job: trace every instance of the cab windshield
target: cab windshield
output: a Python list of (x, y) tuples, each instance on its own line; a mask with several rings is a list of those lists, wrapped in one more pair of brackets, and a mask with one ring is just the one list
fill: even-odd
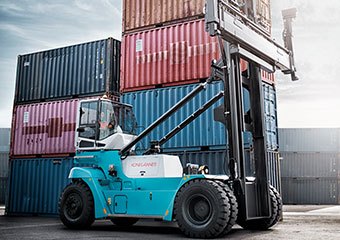
[(117, 132), (117, 122), (115, 116), (114, 107), (112, 103), (113, 102), (105, 101), (100, 101), (100, 109), (99, 122), (98, 120), (99, 126), (99, 140), (100, 140), (104, 139), (113, 134)]
[(136, 123), (131, 107), (118, 103), (113, 102), (108, 100), (99, 100), (94, 101), (87, 101), (81, 103), (80, 112), (80, 122), (79, 126), (84, 130), (78, 133), (80, 137), (96, 140), (102, 140), (118, 132), (122, 133), (133, 134), (135, 133)]

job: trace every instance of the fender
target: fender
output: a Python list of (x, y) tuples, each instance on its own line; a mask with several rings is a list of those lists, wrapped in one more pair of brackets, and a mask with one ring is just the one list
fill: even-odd
[(174, 203), (177, 195), (180, 190), (187, 182), (192, 181), (195, 179), (201, 179), (206, 178), (206, 176), (202, 174), (197, 174), (199, 175), (190, 175), (184, 176), (180, 182), (174, 195), (169, 204), (168, 209), (166, 213), (163, 217), (163, 220), (168, 221), (172, 221), (174, 220), (173, 216), (174, 208)]
[(90, 189), (94, 199), (94, 203), (95, 217), (96, 219), (108, 217), (107, 216), (109, 213), (110, 209), (103, 197), (103, 193), (101, 187), (98, 183), (97, 179), (106, 179), (103, 172), (100, 169), (79, 167), (76, 167), (72, 168), (69, 175), (69, 179), (80, 179), (86, 183)]
[(190, 175), (184, 176), (179, 184), (178, 188), (169, 205), (167, 214), (164, 215), (163, 220), (168, 221), (173, 221), (173, 214), (175, 198), (176, 198), (178, 192), (187, 182), (192, 181), (195, 179), (204, 179), (215, 180), (219, 180), (223, 182), (229, 180), (229, 178), (228, 176), (216, 175), (209, 175), (199, 174), (197, 175)]
[(86, 167), (73, 167), (70, 172), (68, 178), (71, 179), (75, 179), (80, 178), (78, 179), (94, 178), (98, 178), (96, 179), (102, 178), (100, 179), (106, 178), (101, 170), (89, 167), (85, 168)]

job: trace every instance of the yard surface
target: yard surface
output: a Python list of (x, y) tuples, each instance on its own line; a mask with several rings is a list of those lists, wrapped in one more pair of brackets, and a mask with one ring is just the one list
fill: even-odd
[[(44, 217), (16, 217), (0, 216), (0, 234), (0, 239), (132, 239), (136, 238), (143, 239), (158, 239), (185, 238), (182, 234), (175, 223), (159, 222), (151, 220), (142, 220), (132, 227), (124, 228), (115, 226), (109, 221), (96, 221), (89, 230), (70, 230), (64, 227), (58, 218)], [(321, 239), (340, 239), (340, 206), (284, 206), (284, 220), (271, 229), (266, 231), (254, 231), (244, 230), (236, 224), (230, 233), (223, 238), (228, 239), (256, 239), (260, 240), (285, 239), (296, 239), (300, 240)], [(4, 212), (3, 207), (0, 207), (0, 215)]]

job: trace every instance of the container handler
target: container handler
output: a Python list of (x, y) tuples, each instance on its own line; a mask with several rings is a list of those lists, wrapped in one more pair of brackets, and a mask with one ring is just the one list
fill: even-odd
[[(296, 14), (294, 9), (284, 11), (285, 28), (284, 32), (285, 48), (279, 45), (269, 38), (265, 32), (242, 14), (233, 1), (207, 0), (205, 12), (206, 28), (210, 35), (218, 37), (221, 54), (221, 60), (212, 62), (211, 75), (207, 82), (202, 83), (138, 135), (134, 134), (135, 123), (131, 106), (111, 101), (107, 97), (80, 101), (77, 123), (76, 145), (77, 151), (74, 161), (84, 167), (74, 167), (69, 174), (71, 182), (62, 193), (59, 204), (60, 219), (69, 228), (87, 228), (97, 219), (109, 219), (116, 225), (129, 226), (141, 219), (149, 218), (167, 221), (176, 221), (180, 229), (186, 236), (196, 238), (213, 238), (227, 234), (235, 223), (246, 229), (255, 229), (264, 230), (270, 228), (279, 221), (282, 211), (282, 203), (280, 195), (276, 189), (269, 184), (267, 169), (266, 138), (260, 69), (273, 72), (277, 69), (297, 80), (293, 55), (291, 23)], [(191, 164), (183, 167), (178, 157), (161, 153), (161, 146), (221, 98), (225, 99), (224, 104), (214, 110), (215, 120), (225, 123), (228, 154), (226, 158), (228, 175), (209, 175), (208, 167)], [(217, 94), (165, 136), (157, 141), (151, 142), (151, 147), (142, 155), (135, 155), (134, 146), (160, 124), (207, 87), (212, 80), (223, 80), (225, 89)], [(252, 132), (255, 164), (255, 177), (246, 177), (243, 134), (246, 130)], [(243, 86), (249, 91), (251, 106), (248, 112), (244, 113), (242, 91)], [(241, 57), (248, 62), (248, 69), (241, 73), (240, 64)]]

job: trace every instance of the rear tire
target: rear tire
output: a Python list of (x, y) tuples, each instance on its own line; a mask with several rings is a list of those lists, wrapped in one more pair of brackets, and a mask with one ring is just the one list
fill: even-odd
[(269, 190), (271, 206), (272, 215), (268, 218), (261, 219), (251, 220), (246, 221), (242, 219), (237, 219), (237, 222), (242, 228), (252, 230), (266, 230), (275, 225), (280, 220), (282, 213), (282, 200), (280, 195), (276, 189), (272, 186), (270, 184)]
[(137, 218), (118, 217), (116, 218), (112, 218), (110, 219), (115, 225), (125, 227), (134, 225), (139, 219)]
[(59, 203), (59, 214), (60, 218), (64, 225), (70, 228), (75, 229), (87, 228), (87, 227), (91, 226), (95, 219), (94, 216), (94, 202), (93, 197), (91, 191), (87, 185), (83, 182), (76, 182), (68, 185), (64, 190), (60, 198)]
[(178, 223), (180, 229), (187, 237), (196, 238), (211, 238), (219, 236), (223, 231), (229, 222), (230, 210), (229, 200), (226, 193), (220, 185), (213, 181), (204, 179), (196, 179), (185, 184), (178, 192), (175, 200), (174, 209), (174, 216)]

